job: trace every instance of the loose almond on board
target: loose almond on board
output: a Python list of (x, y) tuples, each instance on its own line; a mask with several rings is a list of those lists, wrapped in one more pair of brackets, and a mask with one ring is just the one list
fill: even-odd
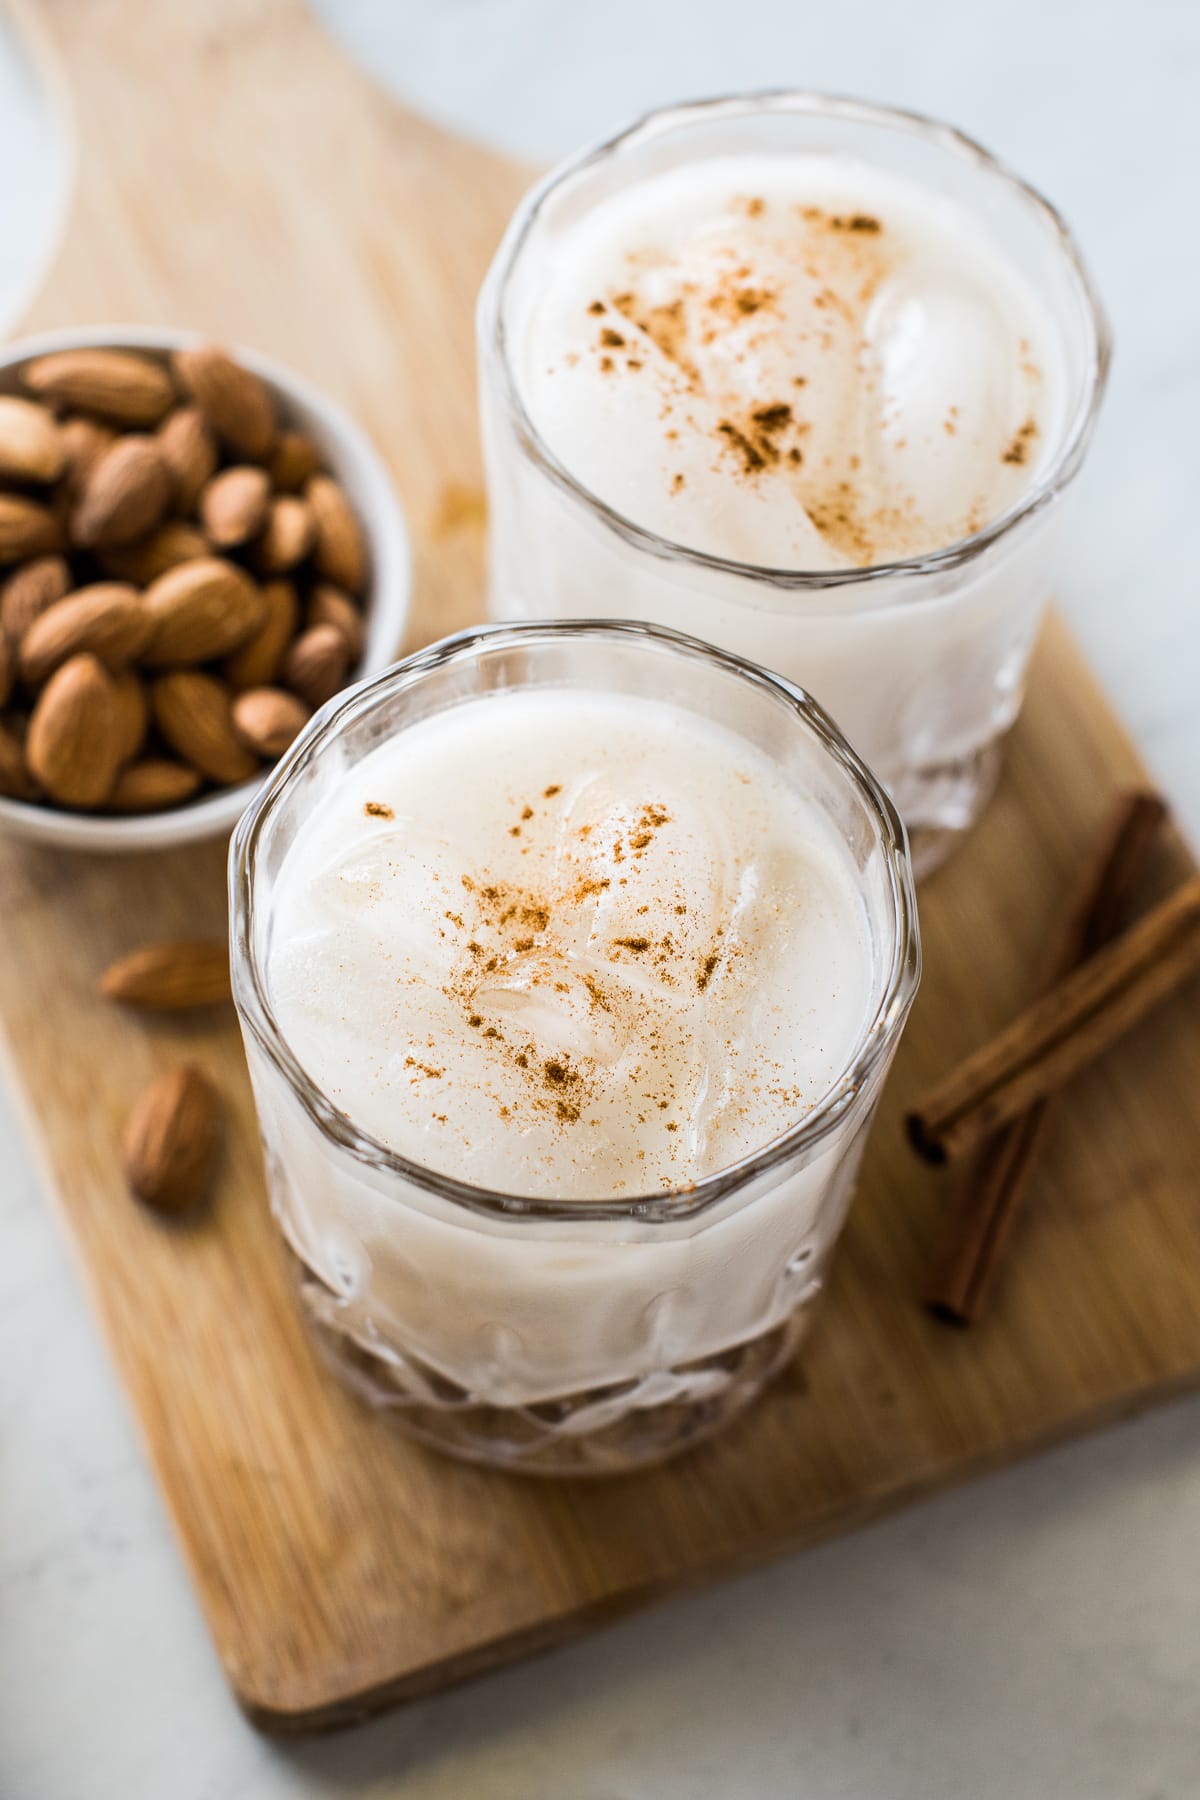
[(61, 548), (63, 537), (60, 521), (49, 507), (25, 496), (11, 493), (0, 493), (0, 564), (19, 562)]
[(84, 481), (71, 516), (70, 526), (72, 542), (89, 549), (127, 544), (149, 532), (161, 519), (171, 498), (168, 472), (153, 438), (138, 433), (119, 437), (98, 457)]
[(154, 684), (151, 695), (152, 711), (161, 735), (177, 754), (214, 782), (230, 785), (250, 778), (259, 770), (259, 760), (246, 749), (233, 728), (230, 689), (210, 675), (194, 670), (179, 670), (160, 677)]
[(240, 693), (233, 702), (232, 713), (234, 727), (240, 739), (251, 751), (265, 759), (277, 759), (290, 746), (310, 716), (309, 709), (295, 694), (277, 688), (259, 687)]
[(25, 684), (37, 688), (63, 663), (80, 652), (92, 652), (112, 673), (125, 667), (148, 640), (150, 626), (137, 589), (128, 583), (104, 582), (81, 588), (50, 606), (29, 627), (19, 645), (19, 670)]
[(153, 582), (144, 592), (143, 605), (151, 623), (151, 635), (141, 658), (151, 668), (202, 662), (221, 657), (247, 640), (262, 623), (266, 609), (259, 589), (239, 567), (225, 559), (206, 557), (182, 563)]
[(276, 431), (273, 405), (266, 387), (258, 377), (234, 361), (226, 352), (211, 344), (176, 352), (172, 362), (180, 385), (199, 407), (219, 439), (236, 454), (254, 462), (264, 461), (272, 449)]
[(35, 618), (68, 592), (70, 585), (70, 570), (65, 558), (59, 555), (46, 555), (30, 560), (11, 573), (0, 587), (0, 625), (12, 645), (17, 644)]
[(366, 558), (364, 541), (357, 517), (343, 489), (331, 476), (317, 474), (305, 485), (304, 496), (313, 513), (316, 525), (315, 561), (319, 571), (331, 581), (353, 594), (359, 593), (364, 586), (366, 575)]
[(215, 473), (218, 463), (217, 445), (212, 431), (200, 409), (193, 405), (179, 407), (163, 421), (157, 432), (157, 443), (172, 480), (175, 503), (179, 511), (186, 514), (191, 512), (204, 486)]
[(175, 400), (171, 378), (162, 365), (136, 352), (105, 349), (81, 349), (56, 352), (41, 357), (26, 365), (21, 375), (26, 388), (43, 399), (70, 409), (92, 414), (124, 428), (155, 426)]
[(176, 1011), (208, 1006), (231, 998), (228, 948), (226, 944), (192, 940), (177, 940), (146, 945), (109, 966), (99, 984), (101, 996), (121, 1004), (149, 1011)]
[(225, 550), (241, 546), (258, 535), (266, 522), (270, 495), (269, 479), (264, 469), (251, 465), (234, 465), (214, 476), (201, 492), (198, 503), (200, 520), (206, 534), (216, 549)]
[(207, 1077), (192, 1065), (167, 1071), (150, 1084), (132, 1110), (125, 1129), (123, 1145), (126, 1175), (133, 1193), (145, 1203), (167, 1214), (186, 1212), (204, 1197), (212, 1178), (219, 1142), (219, 1111), (216, 1093)]
[(118, 714), (112, 679), (97, 658), (87, 653), (73, 656), (52, 675), (31, 714), (25, 753), (30, 771), (39, 784), (61, 803), (89, 809), (105, 802), (115, 782), (119, 759)]
[(148, 813), (173, 808), (193, 798), (201, 787), (203, 778), (195, 768), (165, 757), (155, 757), (132, 762), (121, 770), (106, 803), (107, 810), (117, 813)]
[(37, 402), (3, 394), (0, 398), (0, 479), (43, 484), (55, 481), (65, 466), (66, 456), (59, 427), (49, 410)]
[(307, 629), (291, 644), (284, 658), (280, 676), (282, 683), (301, 697), (315, 711), (343, 685), (349, 662), (345, 638), (335, 626), (320, 623)]

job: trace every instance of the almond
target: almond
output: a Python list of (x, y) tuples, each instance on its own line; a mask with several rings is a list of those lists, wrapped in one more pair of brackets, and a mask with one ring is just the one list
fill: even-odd
[(158, 446), (171, 478), (175, 507), (184, 514), (192, 512), (202, 489), (216, 471), (218, 460), (217, 446), (212, 431), (199, 407), (191, 405), (182, 407), (171, 413), (160, 426), (157, 433)]
[(57, 480), (65, 465), (66, 457), (58, 425), (48, 409), (36, 402), (6, 395), (0, 397), (0, 479), (22, 482), (47, 483)]
[(266, 575), (280, 574), (292, 569), (305, 558), (313, 547), (316, 533), (315, 521), (309, 506), (299, 497), (285, 494), (276, 497), (270, 502), (265, 524), (253, 550), (253, 559), (257, 567)]
[(0, 632), (0, 707), (6, 705), (11, 695), (15, 677), (14, 658), (7, 636)]
[(262, 623), (267, 610), (260, 591), (243, 571), (224, 559), (208, 557), (184, 562), (157, 579), (146, 589), (142, 602), (153, 626), (151, 637), (141, 656), (146, 664), (157, 667), (202, 662), (224, 655), (249, 639)]
[(189, 940), (160, 942), (142, 947), (109, 966), (102, 977), (98, 988), (102, 996), (121, 1004), (152, 1011), (174, 1011), (195, 1008), (231, 999), (228, 945)]
[(59, 665), (81, 652), (91, 652), (112, 672), (124, 667), (145, 644), (151, 629), (137, 590), (129, 584), (110, 582), (83, 587), (55, 603), (34, 620), (21, 641), (18, 660), (21, 677), (31, 688), (41, 686)]
[(316, 522), (315, 560), (318, 570), (336, 584), (352, 594), (360, 593), (365, 583), (366, 573), (365, 547), (359, 522), (343, 489), (331, 476), (319, 474), (308, 480), (304, 492)]
[(78, 654), (62, 665), (53, 675), (37, 701), (30, 722), (25, 754), (32, 775), (54, 798), (67, 805), (82, 807), (100, 806), (113, 787), (118, 767), (118, 719), (113, 680), (98, 659), (89, 654)]
[(115, 440), (116, 433), (110, 428), (85, 417), (73, 417), (63, 421), (59, 431), (65, 457), (65, 492), (71, 500), (78, 496), (99, 457)]
[(211, 547), (201, 532), (183, 520), (168, 519), (144, 537), (131, 544), (111, 547), (98, 553), (98, 559), (108, 574), (116, 578), (132, 582), (139, 587), (148, 585), (179, 564), (209, 555)]
[(268, 390), (258, 377), (232, 360), (226, 352), (212, 344), (176, 352), (172, 362), (180, 385), (201, 409), (219, 439), (237, 456), (256, 462), (263, 461), (271, 451), (275, 436), (274, 410)]
[(261, 531), (266, 520), (270, 494), (269, 482), (265, 469), (248, 465), (235, 465), (214, 476), (202, 491), (199, 500), (199, 513), (202, 524), (213, 545), (218, 549), (230, 549), (246, 543)]
[(140, 434), (126, 434), (101, 453), (86, 478), (71, 517), (71, 533), (74, 543), (89, 548), (127, 544), (147, 533), (163, 517), (170, 499), (170, 479), (154, 439)]
[(17, 562), (61, 548), (62, 533), (59, 521), (52, 510), (38, 502), (16, 494), (0, 493), (0, 564)]
[(106, 803), (106, 810), (119, 813), (144, 813), (168, 809), (193, 797), (201, 785), (202, 777), (196, 769), (167, 758), (149, 758), (129, 764), (120, 773)]
[(119, 764), (126, 764), (136, 757), (142, 746), (149, 726), (149, 699), (143, 683), (137, 674), (131, 670), (126, 670), (114, 676), (114, 692), (117, 709), (117, 742)]
[(8, 723), (0, 722), (0, 795), (9, 798), (23, 800), (34, 800), (39, 796), (39, 790), (28, 769), (24, 748), (19, 736)]
[(0, 623), (11, 644), (17, 644), (35, 618), (68, 592), (70, 584), (70, 572), (66, 559), (57, 555), (36, 558), (12, 573), (0, 588)]
[(266, 583), (260, 591), (264, 609), (263, 621), (254, 634), (225, 661), (223, 674), (236, 691), (272, 684), (279, 671), (285, 653), (295, 633), (298, 617), (298, 603), (294, 587), (287, 581), (277, 580)]
[(160, 677), (152, 688), (152, 709), (162, 737), (180, 756), (215, 783), (227, 785), (247, 780), (258, 771), (259, 764), (239, 740), (233, 728), (230, 691), (213, 676), (195, 670), (181, 670)]
[(310, 715), (308, 707), (295, 695), (278, 688), (258, 687), (239, 694), (233, 703), (232, 714), (234, 728), (242, 742), (259, 757), (272, 760), (282, 755), (302, 729)]
[(315, 445), (307, 436), (297, 430), (287, 430), (280, 434), (268, 464), (272, 485), (277, 491), (287, 494), (298, 493), (312, 475), (319, 471), (320, 458)]
[(179, 1215), (200, 1201), (210, 1184), (218, 1150), (219, 1110), (215, 1089), (199, 1069), (189, 1065), (165, 1072), (144, 1091), (127, 1120), (123, 1143), (125, 1171), (131, 1189), (137, 1197), (159, 1211)]
[(134, 427), (153, 426), (166, 413), (175, 396), (167, 369), (145, 356), (123, 350), (81, 349), (52, 353), (27, 364), (21, 374), (26, 387), (45, 400), (64, 407), (94, 414), (119, 426)]
[(345, 638), (335, 626), (319, 624), (307, 629), (292, 643), (284, 658), (280, 679), (315, 711), (343, 685), (349, 661)]
[(341, 632), (346, 642), (349, 662), (353, 667), (361, 660), (365, 646), (365, 623), (359, 607), (341, 590), (329, 583), (317, 583), (312, 590), (306, 616), (308, 625), (330, 624)]

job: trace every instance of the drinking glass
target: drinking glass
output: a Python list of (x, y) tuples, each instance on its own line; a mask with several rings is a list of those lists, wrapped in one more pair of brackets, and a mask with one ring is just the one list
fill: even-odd
[[(417, 1438), (465, 1458), (543, 1474), (618, 1472), (678, 1451), (735, 1417), (796, 1349), (848, 1207), (867, 1128), (918, 983), (919, 939), (905, 832), (892, 803), (823, 711), (794, 685), (714, 647), (641, 623), (602, 621), (477, 628), (441, 642), (329, 703), (275, 771), (238, 826), (230, 856), (233, 983), (260, 1120), (272, 1206), (293, 1264), (302, 1307), (322, 1349), (347, 1382)], [(423, 720), (499, 688), (570, 690), (668, 701), (752, 743), (805, 799), (828, 817), (849, 853), (871, 968), (869, 1011), (844, 1070), (792, 1128), (734, 1164), (676, 1191), (585, 1199), (521, 1196), (465, 1184), (389, 1150), (330, 1100), (303, 1068), (274, 1015), (268, 975), (276, 887), (289, 849), (326, 795), (372, 748)]]

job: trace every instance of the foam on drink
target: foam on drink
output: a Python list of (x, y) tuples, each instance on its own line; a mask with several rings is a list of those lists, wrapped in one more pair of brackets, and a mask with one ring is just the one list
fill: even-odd
[(599, 693), (535, 690), (476, 698), (407, 728), (373, 750), (324, 796), (289, 851), (275, 892), (267, 970), (272, 1004), (282, 1032), (316, 1085), (358, 1125), (412, 1160), (474, 1184), (532, 1196), (585, 1197), (646, 1193), (686, 1185), (758, 1149), (802, 1119), (850, 1063), (873, 1002), (873, 954), (848, 852), (829, 821), (749, 742), (676, 706)]
[(841, 157), (798, 154), (712, 156), (641, 180), (590, 207), (564, 231), (512, 353), (529, 416), (552, 453), (596, 496), (645, 528), (696, 550), (754, 564), (806, 571), (861, 566), (925, 554), (975, 533), (1020, 499), (1057, 434), (1060, 401), (1048, 322), (1028, 285), (955, 202), (882, 169)]

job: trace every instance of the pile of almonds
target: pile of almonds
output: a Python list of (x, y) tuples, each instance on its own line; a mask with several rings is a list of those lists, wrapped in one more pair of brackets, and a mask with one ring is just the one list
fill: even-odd
[(0, 395), (0, 795), (76, 809), (138, 814), (178, 805), (208, 788), (240, 784), (283, 753), (311, 713), (349, 679), (363, 655), (367, 559), (361, 526), (341, 486), (324, 470), (311, 439), (281, 425), (265, 384), (216, 346), (174, 352), (167, 363), (126, 349), (77, 349), (36, 357), (18, 372), (23, 395)]

